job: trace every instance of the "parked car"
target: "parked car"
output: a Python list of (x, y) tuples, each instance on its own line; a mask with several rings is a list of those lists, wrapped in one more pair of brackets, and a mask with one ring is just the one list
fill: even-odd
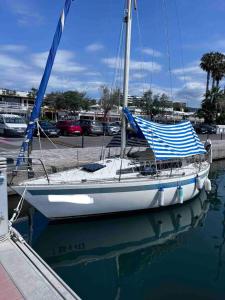
[(102, 135), (103, 133), (103, 126), (99, 121), (89, 120), (80, 120), (80, 125), (82, 129), (84, 134), (87, 135), (92, 135), (90, 134), (98, 135)]
[(79, 121), (71, 120), (61, 120), (63, 121), (58, 121), (56, 127), (60, 130), (61, 134), (65, 136), (73, 134), (78, 135), (82, 135), (83, 131), (81, 126), (80, 125)]
[[(60, 135), (60, 131), (56, 126), (51, 123), (47, 121), (40, 121), (39, 123), (42, 129), (42, 131), (40, 128), (40, 134), (42, 137), (46, 137), (46, 135), (50, 137), (59, 137)], [(37, 127), (34, 132), (34, 135), (37, 135)]]
[(27, 125), (25, 121), (22, 117), (18, 115), (8, 114), (0, 114), (0, 134), (7, 136), (23, 136), (27, 127)]
[(213, 125), (203, 124), (197, 124), (193, 126), (196, 132), (196, 133), (203, 134), (216, 134), (216, 127), (212, 126)]
[(119, 132), (121, 129), (120, 125), (116, 122), (112, 122), (114, 123), (102, 123), (103, 127), (103, 131), (105, 135), (114, 135), (118, 133), (119, 133)]

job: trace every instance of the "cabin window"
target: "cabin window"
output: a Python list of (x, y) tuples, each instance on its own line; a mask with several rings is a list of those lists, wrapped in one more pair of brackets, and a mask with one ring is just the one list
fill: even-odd
[(94, 172), (99, 170), (107, 166), (102, 164), (96, 163), (93, 163), (89, 164), (83, 165), (82, 170), (89, 172)]

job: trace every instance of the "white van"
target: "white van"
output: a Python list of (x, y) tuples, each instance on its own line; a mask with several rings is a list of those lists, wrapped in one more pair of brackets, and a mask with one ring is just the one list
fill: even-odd
[(21, 135), (23, 136), (25, 132), (27, 125), (25, 121), (22, 117), (18, 115), (8, 114), (0, 114), (0, 135), (10, 136)]

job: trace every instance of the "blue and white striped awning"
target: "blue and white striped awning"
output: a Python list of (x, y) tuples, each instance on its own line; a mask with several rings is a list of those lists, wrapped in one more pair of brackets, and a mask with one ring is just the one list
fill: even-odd
[(134, 117), (135, 122), (141, 130), (143, 134), (154, 153), (157, 160), (163, 160), (175, 158), (179, 158), (186, 157), (199, 154), (205, 154), (206, 152), (203, 145), (200, 141), (190, 121), (186, 121), (173, 125), (161, 124), (145, 120), (140, 117)]

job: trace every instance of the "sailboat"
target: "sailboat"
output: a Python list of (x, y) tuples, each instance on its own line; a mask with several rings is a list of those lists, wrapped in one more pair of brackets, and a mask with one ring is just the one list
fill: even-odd
[[(53, 174), (39, 178), (26, 180), (13, 188), (46, 217), (51, 219), (75, 217), (140, 210), (182, 203), (195, 197), (205, 185), (209, 191), (211, 185), (208, 176), (210, 164), (205, 158), (206, 151), (195, 132), (190, 122), (186, 121), (179, 124), (170, 125), (160, 124), (144, 120), (142, 117), (132, 116), (128, 108), (128, 95), (131, 34), (132, 0), (128, 0), (125, 11), (126, 37), (124, 64), (123, 103), (121, 138), (121, 152), (119, 157), (112, 157), (66, 171)], [(19, 167), (25, 159), (25, 154), (32, 136), (35, 123), (38, 123), (42, 102), (58, 45), (63, 30), (66, 17), (70, 8), (71, 0), (66, 0), (64, 8), (60, 18), (46, 65), (45, 71), (40, 85), (34, 107), (21, 150), (17, 160), (17, 167)], [(127, 120), (135, 131), (147, 140), (154, 157), (154, 161), (140, 161), (126, 156), (126, 124)]]

